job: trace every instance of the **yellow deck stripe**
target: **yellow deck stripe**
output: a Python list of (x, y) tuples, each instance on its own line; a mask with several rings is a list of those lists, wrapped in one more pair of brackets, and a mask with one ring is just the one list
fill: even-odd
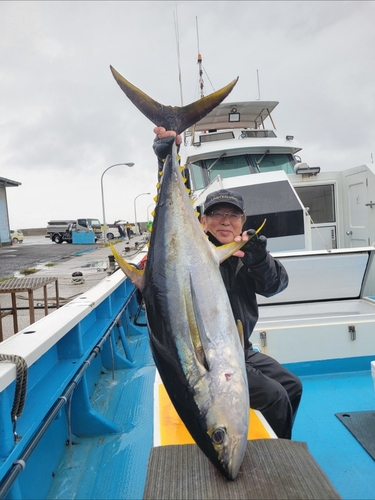
[[(188, 444), (193, 444), (194, 441), (181, 420), (173, 406), (165, 389), (163, 384), (159, 384), (158, 390), (159, 404), (160, 441), (161, 446), (169, 445)], [(269, 424), (262, 422), (259, 413), (250, 408), (249, 417), (250, 419), (248, 436), (248, 440), (273, 438), (272, 430), (267, 428)]]

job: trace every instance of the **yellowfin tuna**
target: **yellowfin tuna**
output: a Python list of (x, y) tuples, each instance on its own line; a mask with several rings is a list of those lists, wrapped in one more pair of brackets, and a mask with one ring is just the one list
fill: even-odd
[[(219, 269), (219, 263), (240, 249), (244, 242), (228, 244), (217, 248), (209, 242), (201, 227), (181, 176), (177, 147), (173, 143), (172, 152), (166, 159), (163, 168), (146, 266), (144, 271), (138, 270), (124, 261), (112, 247), (115, 258), (126, 275), (143, 293), (150, 335), (150, 344), (155, 363), (171, 400), (178, 413), (197, 444), (207, 457), (226, 478), (232, 480), (236, 478), (244, 456), (247, 442), (249, 407), (249, 397), (243, 350), (239, 334)], [(180, 133), (203, 117), (223, 100), (235, 86), (236, 80), (223, 89), (183, 108), (161, 105), (136, 88), (111, 68), (116, 81), (131, 100), (154, 124)]]

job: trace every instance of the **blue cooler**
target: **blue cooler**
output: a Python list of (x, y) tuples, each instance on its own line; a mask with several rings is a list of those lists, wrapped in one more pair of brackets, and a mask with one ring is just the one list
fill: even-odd
[(91, 231), (73, 231), (72, 234), (72, 243), (75, 244), (94, 244), (95, 242), (95, 234), (93, 230), (89, 230)]

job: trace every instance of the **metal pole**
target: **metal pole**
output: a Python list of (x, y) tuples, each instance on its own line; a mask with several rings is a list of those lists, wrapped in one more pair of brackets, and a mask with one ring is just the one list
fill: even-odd
[(150, 193), (142, 193), (138, 195), (137, 195), (134, 200), (134, 207), (135, 223), (135, 227), (139, 229), (137, 223), (136, 206), (136, 202), (137, 198), (143, 195), (150, 195)]
[(105, 169), (101, 176), (101, 188), (102, 208), (103, 219), (104, 229), (104, 233), (103, 237), (104, 241), (104, 245), (105, 245), (107, 241), (106, 232), (106, 226), (105, 209), (104, 196), (103, 183), (103, 179), (104, 175), (108, 170), (112, 168), (120, 165), (124, 165), (130, 167), (134, 166), (134, 163), (129, 162), (131, 163), (120, 163), (112, 165)]

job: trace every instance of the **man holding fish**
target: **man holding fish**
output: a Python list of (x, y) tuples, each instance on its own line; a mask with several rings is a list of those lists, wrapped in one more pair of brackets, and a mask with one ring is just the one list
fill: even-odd
[[(220, 270), (235, 319), (242, 324), (244, 335), (244, 351), (251, 407), (260, 411), (264, 416), (279, 438), (291, 439), (293, 424), (302, 394), (302, 385), (300, 380), (271, 357), (254, 350), (249, 340), (258, 319), (258, 307), (255, 294), (270, 297), (284, 290), (288, 284), (288, 275), (282, 264), (271, 256), (267, 250), (267, 241), (265, 236), (259, 236), (252, 230), (241, 232), (246, 218), (243, 199), (240, 194), (235, 191), (223, 189), (208, 195), (205, 202), (201, 222), (204, 231), (215, 246), (219, 246), (236, 241), (247, 241), (245, 245), (231, 257), (220, 263)], [(154, 149), (160, 163), (169, 153), (174, 139), (177, 145), (181, 144), (181, 136), (162, 127), (155, 127), (154, 131), (157, 136), (154, 143)]]

